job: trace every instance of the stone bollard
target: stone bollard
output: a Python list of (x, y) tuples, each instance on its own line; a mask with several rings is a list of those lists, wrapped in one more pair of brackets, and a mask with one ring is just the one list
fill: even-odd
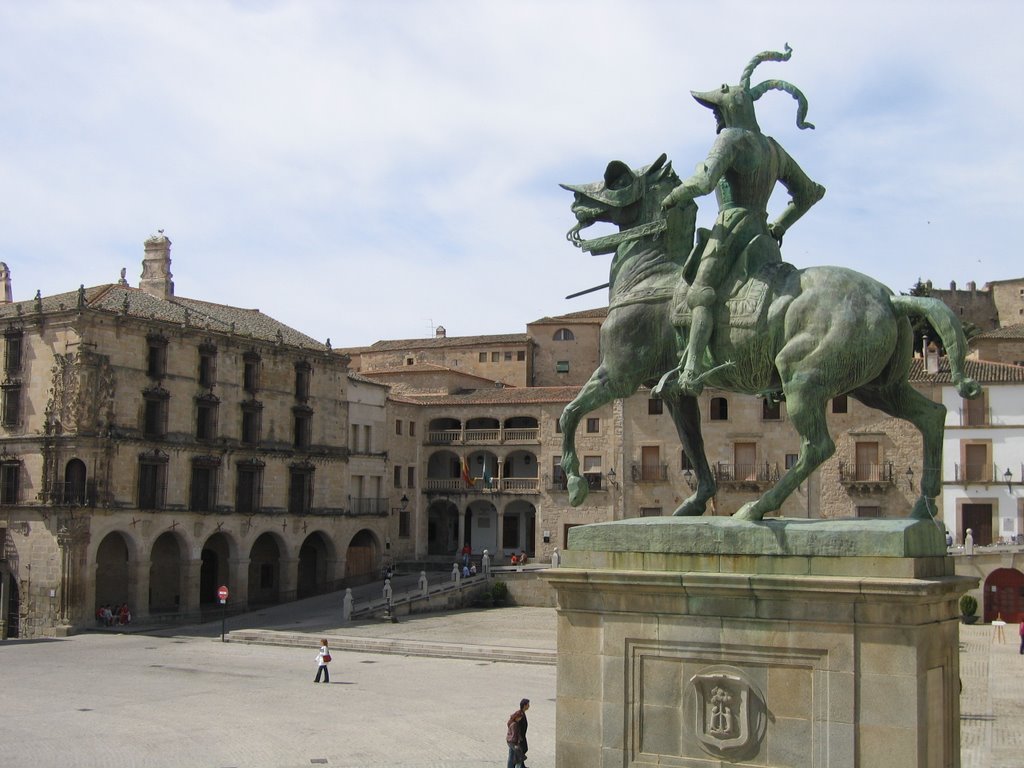
[(342, 621), (347, 622), (351, 619), (353, 608), (353, 597), (351, 588), (346, 588), (343, 599), (342, 614)]
[(454, 562), (451, 575), (452, 580), (458, 585), (461, 580), (461, 573), (458, 564)]
[(557, 546), (553, 551), (551, 559), (551, 567), (555, 568), (559, 567), (560, 563), (560, 554)]
[(964, 555), (974, 555), (974, 541), (972, 531), (972, 529), (968, 528), (964, 538)]
[(486, 577), (490, 577), (490, 557), (487, 549), (484, 549), (482, 556), (481, 567), (482, 574)]
[(393, 591), (390, 579), (385, 579), (383, 590), (383, 597), (386, 602), (390, 603), (393, 595)]
[(428, 582), (427, 577), (425, 571), (421, 571), (419, 578), (418, 585), (422, 595), (427, 597), (428, 593)]

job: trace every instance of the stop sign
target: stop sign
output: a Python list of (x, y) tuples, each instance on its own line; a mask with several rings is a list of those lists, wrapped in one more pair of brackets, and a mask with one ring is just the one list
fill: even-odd
[(219, 600), (223, 602), (227, 600), (229, 595), (229, 591), (227, 586), (220, 586), (217, 591), (217, 596)]

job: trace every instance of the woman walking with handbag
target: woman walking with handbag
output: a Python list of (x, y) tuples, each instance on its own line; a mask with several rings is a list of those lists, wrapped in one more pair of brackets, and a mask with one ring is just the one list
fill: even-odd
[(329, 650), (327, 639), (321, 639), (322, 644), (316, 657), (317, 671), (314, 681), (316, 683), (321, 682), (321, 673), (323, 676), (323, 683), (330, 683), (328, 665), (332, 659)]

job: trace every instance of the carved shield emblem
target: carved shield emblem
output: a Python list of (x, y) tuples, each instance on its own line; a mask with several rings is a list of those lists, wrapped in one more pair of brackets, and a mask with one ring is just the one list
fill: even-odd
[(763, 738), (766, 724), (764, 700), (759, 690), (740, 670), (729, 667), (718, 667), (707, 669), (691, 678), (689, 684), (693, 698), (694, 734), (703, 749), (710, 754), (719, 757), (736, 757), (753, 753)]

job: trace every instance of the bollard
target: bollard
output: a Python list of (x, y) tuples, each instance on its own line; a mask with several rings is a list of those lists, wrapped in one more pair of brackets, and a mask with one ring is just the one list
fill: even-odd
[(428, 596), (428, 582), (427, 577), (425, 571), (421, 571), (418, 584), (422, 595), (424, 596)]
[(343, 599), (342, 614), (342, 620), (347, 623), (351, 618), (353, 607), (353, 597), (351, 588), (346, 588)]

